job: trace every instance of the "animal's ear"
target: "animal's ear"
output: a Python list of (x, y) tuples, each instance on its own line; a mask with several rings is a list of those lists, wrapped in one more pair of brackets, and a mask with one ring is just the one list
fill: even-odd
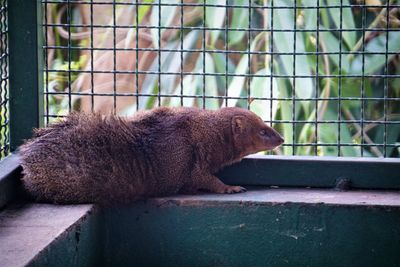
[(239, 134), (243, 132), (244, 128), (245, 120), (244, 116), (237, 115), (232, 118), (232, 129), (233, 133)]

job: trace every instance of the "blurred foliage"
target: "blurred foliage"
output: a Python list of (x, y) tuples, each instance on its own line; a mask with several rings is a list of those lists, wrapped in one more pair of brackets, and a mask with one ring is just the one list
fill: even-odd
[[(69, 107), (106, 113), (129, 115), (140, 109), (147, 109), (158, 105), (181, 106), (196, 106), (214, 109), (225, 106), (248, 107), (281, 132), (287, 145), (273, 152), (284, 155), (359, 156), (399, 156), (400, 134), (400, 81), (398, 77), (383, 77), (383, 75), (400, 75), (399, 53), (400, 49), (400, 12), (398, 7), (392, 6), (386, 11), (386, 1), (365, 1), (371, 7), (359, 7), (364, 1), (334, 0), (297, 0), (295, 9), (293, 0), (227, 0), (205, 0), (210, 6), (195, 5), (179, 6), (180, 0), (161, 0), (162, 6), (151, 0), (143, 0), (136, 11), (136, 5), (91, 5), (58, 3), (46, 5), (47, 22), (106, 25), (108, 27), (47, 27), (47, 44), (62, 47), (58, 49), (48, 49), (47, 58), (48, 69), (57, 70), (85, 70), (85, 73), (71, 72), (48, 72), (46, 88), (49, 92), (65, 92), (82, 93), (70, 100), (62, 96), (48, 96), (49, 113), (61, 115), (69, 111)], [(92, 52), (86, 49), (65, 49), (69, 44), (77, 48), (97, 48)], [(384, 143), (385, 138), (389, 145), (384, 152), (382, 146), (372, 146)], [(202, 4), (203, 1), (189, 0), (184, 3)], [(110, 96), (89, 96), (92, 92)], [(136, 101), (135, 93), (145, 94)], [(338, 119), (353, 121), (337, 123)], [(90, 73), (90, 69), (105, 73)], [(129, 95), (113, 97), (115, 93)], [(363, 96), (374, 100), (359, 100)], [(386, 127), (379, 122), (388, 120)], [(113, 74), (115, 70), (128, 73)], [(322, 144), (318, 148), (309, 144)], [(362, 143), (368, 146), (351, 146)], [(390, 5), (400, 2), (391, 0)], [(339, 141), (343, 144), (338, 152)], [(393, 99), (384, 101), (384, 96)], [(137, 23), (143, 27), (137, 30)], [(157, 53), (158, 48), (166, 50)], [(136, 48), (142, 49), (137, 55)], [(124, 26), (114, 28), (114, 24)], [(235, 6), (226, 8), (226, 4)]]

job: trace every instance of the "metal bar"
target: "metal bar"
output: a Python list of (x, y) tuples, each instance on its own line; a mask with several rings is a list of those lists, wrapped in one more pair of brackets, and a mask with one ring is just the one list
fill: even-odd
[[(312, 55), (337, 55), (337, 52), (298, 52), (294, 53), (290, 52), (274, 52), (254, 51), (230, 50), (206, 49), (205, 48), (205, 52), (209, 53), (218, 54), (233, 54), (242, 55), (246, 54), (255, 55), (267, 55), (271, 54), (275, 56), (286, 55)], [(203, 52), (203, 49), (183, 49), (159, 48), (118, 48), (118, 47), (114, 50), (121, 51), (156, 52), (189, 52), (196, 53)], [(353, 55), (355, 56), (364, 54), (365, 55), (397, 55), (397, 52), (385, 52), (375, 51), (371, 52), (367, 51), (363, 52), (359, 51), (342, 51), (342, 55)], [(70, 50), (87, 51), (109, 51), (110, 48), (95, 47), (95, 48), (86, 47), (82, 47), (72, 46)], [(57, 50), (65, 50), (69, 47), (60, 45), (59, 46), (49, 45), (42, 48)]]
[[(184, 75), (183, 77), (184, 63), (184, 59), (183, 55), (184, 51), (183, 46), (183, 40), (184, 32), (183, 34), (184, 20), (184, 13), (183, 6), (180, 6), (180, 27), (181, 25), (180, 33), (179, 38), (180, 36), (180, 95), (182, 96), (183, 94), (183, 83)], [(181, 97), (180, 98), (180, 105), (183, 106), (183, 97)], [(180, 4), (182, 5), (183, 4), (183, 0), (181, 0)]]
[[(343, 4), (343, 0), (340, 0), (340, 4), (339, 17), (340, 15), (339, 22), (339, 52), (339, 68), (338, 89), (338, 108), (337, 106), (338, 112), (338, 121), (342, 120), (341, 106), (342, 102), (341, 103), (342, 91), (342, 56), (343, 50), (342, 52), (343, 32)], [(338, 144), (337, 149), (338, 150), (337, 155), (340, 156), (341, 154), (341, 125), (339, 122), (338, 124), (337, 140)]]
[[(314, 122), (315, 128), (314, 132), (315, 138), (314, 156), (318, 154), (318, 133), (319, 107), (318, 103), (319, 99), (319, 92), (320, 88), (319, 83), (319, 55), (316, 56), (315, 77), (315, 108), (315, 120)], [(316, 53), (320, 52), (319, 51), (320, 41), (320, 33), (319, 29), (320, 19), (320, 10), (319, 8), (320, 4), (320, 0), (317, 0), (317, 5), (316, 10), (317, 14), (316, 19)]]
[(116, 42), (116, 30), (115, 25), (117, 25), (116, 20), (116, 4), (115, 6), (116, 1), (114, 0), (111, 2), (113, 3), (112, 8), (112, 17), (113, 33), (113, 81), (113, 114), (116, 115), (117, 113), (117, 96), (116, 98), (117, 91), (116, 87), (117, 83), (116, 72), (117, 68), (117, 64), (116, 59), (117, 59), (116, 50), (117, 43)]
[(0, 160), (6, 156), (10, 153), (9, 126), (9, 80), (8, 69), (9, 65), (8, 50), (8, 33), (7, 12), (8, 14), (7, 5), (7, 0), (2, 0), (0, 7), (0, 15), (1, 17), (0, 28), (0, 76), (1, 74), (0, 81)]
[(42, 73), (43, 65), (43, 55), (42, 42), (43, 36), (41, 23), (42, 19), (41, 13), (43, 9), (39, 1), (13, 0), (8, 2), (9, 44), (9, 49), (10, 59), (9, 63), (10, 97), (10, 136), (11, 150), (14, 151), (22, 143), (24, 139), (30, 138), (32, 133), (32, 128), (43, 126), (43, 77)]
[[(89, 24), (81, 24), (77, 23), (73, 24), (57, 23), (51, 23), (45, 24), (44, 22), (43, 26), (52, 27), (66, 27), (70, 26), (72, 28), (89, 28), (91, 27), (103, 29), (110, 29), (114, 28), (127, 29), (137, 28), (142, 29), (180, 29), (180, 26), (160, 26), (160, 27), (152, 25), (141, 25), (137, 26), (123, 25), (118, 25), (114, 26), (110, 25), (96, 24), (91, 25)], [(184, 26), (183, 29), (188, 30), (203, 30), (201, 29), (210, 30), (223, 30), (223, 28), (192, 26)], [(315, 29), (296, 29), (296, 30), (288, 28), (287, 29), (283, 28), (284, 29), (276, 29), (275, 32), (315, 32)], [(342, 30), (345, 32), (362, 32), (362, 29), (358, 28), (348, 28)], [(325, 28), (319, 30), (322, 32), (337, 32), (340, 30), (336, 28)], [(248, 28), (236, 28), (234, 29), (230, 29), (230, 31), (236, 32), (244, 31), (248, 31)], [(382, 28), (369, 28), (368, 31), (375, 32), (382, 32)], [(262, 28), (254, 27), (251, 31), (258, 32), (262, 32), (266, 30)], [(389, 28), (389, 30), (395, 32), (400, 31), (400, 29), (396, 28)], [(139, 5), (143, 5), (142, 3)]]
[[(378, 101), (383, 99), (379, 97), (367, 97), (363, 98), (357, 97), (331, 97), (327, 98), (325, 97), (323, 98), (317, 98), (320, 100), (330, 100), (332, 101), (341, 99), (342, 100), (365, 100)], [(72, 93), (64, 92), (48, 92), (49, 95), (74, 95), (91, 96), (93, 93), (79, 92), (70, 92)], [(117, 93), (116, 96), (156, 96), (155, 94), (137, 93)], [(279, 101), (292, 101), (292, 98), (288, 97), (273, 97), (272, 100)], [(107, 93), (95, 93), (92, 95), (99, 96), (112, 96), (115, 94)], [(298, 101), (315, 101), (315, 98), (297, 98)], [(252, 97), (252, 99), (257, 100), (271, 100), (271, 98), (263, 97)], [(164, 97), (167, 96), (175, 97), (179, 97), (181, 95), (174, 94), (159, 94)], [(247, 99), (247, 96), (241, 96), (235, 97), (233, 96), (229, 99)], [(396, 98), (389, 97), (385, 100), (390, 101), (399, 101), (400, 99)], [(214, 96), (210, 95), (204, 97), (208, 98), (223, 98), (223, 96)], [(184, 97), (198, 97), (198, 95), (182, 95)], [(364, 120), (367, 121), (376, 121), (374, 120)], [(391, 114), (396, 116), (398, 114)], [(355, 121), (361, 121), (359, 120), (352, 120)]]
[[(386, 15), (385, 42), (385, 61), (384, 68), (385, 68), (384, 72), (387, 76), (389, 73), (388, 59), (389, 43), (389, 29), (388, 31), (390, 21), (389, 20), (389, 13), (390, 11), (389, 0), (387, 0), (386, 5)], [(385, 78), (384, 81), (383, 105), (383, 109), (384, 121), (387, 122), (388, 118), (388, 104), (387, 102), (389, 86), (389, 78)], [(383, 156), (387, 158), (387, 148), (388, 136), (387, 131), (388, 131), (387, 127), (387, 123), (384, 124), (383, 144), (384, 143), (383, 152)]]
[[(342, 75), (343, 78), (359, 78), (363, 77), (366, 78), (399, 78), (400, 75), (396, 74), (391, 74), (387, 75), (381, 74), (372, 74), (368, 75), (354, 74), (349, 74), (347, 75)], [(175, 75), (179, 75), (181, 72), (162, 71), (164, 72), (158, 71), (139, 71), (139, 74), (152, 74)], [(286, 75), (282, 74), (282, 75), (275, 74), (273, 77), (280, 78), (315, 78), (315, 75)], [(211, 73), (196, 72), (192, 72), (184, 71), (183, 74), (188, 75), (197, 75), (201, 76), (205, 74), (205, 75), (210, 76), (222, 76), (226, 73), (219, 73), (215, 72)], [(49, 69), (48, 72), (55, 72), (66, 73), (70, 72), (73, 73), (90, 73), (90, 70), (77, 70), (71, 69), (70, 71), (61, 69)], [(231, 76), (254, 77), (264, 77), (264, 75), (250, 74), (243, 74), (229, 73), (225, 75)], [(324, 75), (320, 74), (319, 77), (322, 78), (336, 78), (341, 76), (335, 74), (328, 75)], [(120, 74), (129, 74), (136, 73), (133, 71), (116, 71), (115, 73)], [(94, 73), (114, 73), (113, 71), (96, 70)]]
[(67, 88), (68, 92), (68, 112), (72, 112), (72, 101), (71, 92), (72, 92), (71, 88), (72, 84), (72, 75), (71, 70), (72, 70), (71, 66), (72, 62), (72, 51), (71, 47), (72, 45), (71, 34), (71, 30), (72, 14), (71, 9), (72, 9), (70, 0), (67, 0), (67, 28), (68, 32), (67, 47), (68, 69), (67, 68), (68, 80)]
[(203, 20), (202, 39), (202, 55), (201, 53), (202, 59), (202, 68), (203, 72), (202, 79), (202, 96), (203, 94), (202, 101), (202, 108), (205, 109), (206, 99), (205, 100), (206, 77), (205, 73), (206, 73), (205, 57), (206, 43), (206, 13), (207, 15), (206, 4), (207, 0), (204, 0), (203, 3)]
[[(224, 46), (226, 52), (227, 51), (229, 50), (229, 30), (230, 32), (229, 23), (229, 13), (228, 0), (226, 0), (225, 5), (226, 3), (226, 12), (225, 23), (224, 36), (225, 42)], [(225, 54), (225, 76), (224, 74), (225, 81), (225, 85), (224, 98), (223, 103), (225, 103), (225, 107), (229, 106), (228, 105), (228, 90), (229, 86), (228, 71), (229, 73), (228, 62), (229, 58), (228, 57), (229, 54)]]
[[(115, 50), (118, 51), (136, 51), (143, 52), (147, 51), (160, 52), (197, 52), (203, 52), (203, 49), (183, 49), (159, 48), (120, 48), (116, 47)], [(232, 54), (245, 55), (243, 54), (258, 55), (269, 55), (271, 52), (257, 51), (229, 50), (227, 49), (223, 50), (217, 49), (205, 49), (205, 52), (210, 53)], [(323, 52), (319, 51), (317, 52), (272, 52), (273, 55), (329, 55), (337, 55), (337, 52)], [(397, 52), (385, 52), (375, 51), (371, 52), (367, 51), (363, 52), (359, 51), (342, 51), (342, 55), (387, 55), (397, 55)], [(71, 46), (71, 50), (86, 51), (94, 50), (95, 51), (109, 51), (111, 48), (94, 47), (94, 48), (87, 47)], [(68, 49), (68, 46), (57, 45), (48, 46), (44, 46), (44, 48), (49, 49)], [(254, 29), (250, 30), (254, 32)], [(204, 28), (200, 28), (201, 30)], [(322, 31), (322, 29), (319, 30)]]
[[(90, 28), (90, 49), (91, 47), (90, 54), (90, 69), (91, 71), (90, 76), (91, 90), (90, 88), (91, 94), (91, 111), (94, 112), (94, 92), (95, 94), (94, 85), (94, 72), (93, 74), (94, 68), (94, 49), (93, 51), (94, 45), (94, 30), (92, 25)], [(90, 24), (93, 25), (94, 21), (94, 17), (93, 0), (91, 0), (90, 9)]]
[[(139, 49), (139, 29), (140, 28), (136, 27), (135, 46), (136, 46), (135, 61), (135, 77), (136, 97), (136, 111), (140, 110), (139, 109), (139, 100), (140, 102), (139, 95)], [(136, 15), (135, 22), (136, 26), (138, 26), (140, 22), (139, 21), (139, 1), (136, 1), (135, 6), (135, 17)]]
[[(46, 46), (48, 46), (49, 27), (44, 27), (45, 32), (44, 33), (44, 66), (45, 82), (44, 87), (45, 103), (44, 101), (45, 109), (44, 113), (46, 126), (49, 122), (49, 117), (47, 116), (49, 113), (50, 100), (49, 89), (49, 76), (47, 71), (49, 68), (49, 59), (48, 57), (50, 49)], [(52, 14), (49, 14), (48, 11), (49, 7), (47, 3), (45, 3), (44, 8), (44, 22), (47, 23), (49, 18)]]
[(270, 27), (270, 31), (269, 50), (270, 60), (269, 65), (270, 63), (270, 127), (272, 127), (273, 113), (273, 103), (274, 99), (273, 90), (273, 83), (274, 63), (274, 49), (273, 42), (274, 34), (273, 36), (274, 30), (274, 21), (273, 23), (274, 15), (274, 8), (273, 10), (274, 5), (274, 1), (272, 0), (271, 0), (270, 5), (271, 5), (270, 14), (270, 21), (269, 19)]
[(228, 167), (216, 175), (226, 183), (246, 185), (315, 187), (335, 187), (336, 182), (340, 179), (347, 179), (350, 183), (350, 187), (354, 189), (400, 189), (400, 179), (398, 175), (400, 172), (400, 166), (399, 161), (395, 159), (351, 158), (323, 157), (309, 156), (252, 156), (242, 160), (240, 164)]
[[(251, 53), (250, 55), (251, 49), (251, 44), (252, 40), (251, 36), (252, 32), (252, 9), (251, 0), (249, 0), (248, 3), (248, 15), (249, 13), (248, 20), (248, 30), (247, 35), (248, 33), (247, 44), (247, 56), (248, 64), (247, 69), (248, 67), (247, 73), (250, 74), (252, 73), (251, 68)], [(247, 101), (246, 105), (247, 109), (250, 109), (251, 86), (250, 80), (249, 78), (246, 79), (247, 83)]]
[[(293, 50), (292, 61), (293, 59), (292, 66), (293, 70), (292, 77), (293, 75), (292, 82), (292, 121), (296, 121), (296, 76), (297, 78), (296, 71), (296, 44), (297, 38), (296, 34), (297, 24), (296, 25), (297, 18), (296, 16), (297, 0), (294, 0), (293, 15), (293, 29), (294, 27), (293, 36)], [(296, 151), (296, 146), (294, 145), (296, 138), (296, 124), (292, 123), (292, 155), (295, 155)]]
[[(360, 125), (361, 129), (361, 144), (364, 144), (365, 140), (364, 126), (364, 122), (365, 100), (364, 102), (365, 94), (365, 51), (366, 41), (365, 37), (366, 23), (366, 13), (365, 0), (363, 0), (364, 7), (363, 5), (361, 14), (362, 18), (362, 51), (363, 53), (361, 55), (362, 59), (361, 82), (361, 112), (360, 110), (361, 117), (361, 121)], [(360, 146), (360, 152), (362, 158), (364, 155), (364, 151), (363, 146)]]
[[(161, 63), (162, 62), (161, 59), (162, 54), (161, 50), (160, 50), (156, 53), (158, 53), (158, 78), (157, 82), (158, 88), (158, 94), (157, 98), (158, 102), (158, 106), (161, 106)], [(158, 8), (158, 48), (161, 49), (162, 45), (161, 38), (162, 38), (161, 29), (161, 19), (162, 13), (161, 15), (162, 9), (161, 0), (157, 0)]]
[[(218, 4), (191, 3), (185, 3), (181, 4), (164, 2), (159, 4), (162, 6), (176, 6), (181, 5), (185, 7), (204, 7), (202, 6), (211, 7), (225, 7), (224, 5)], [(352, 3), (349, 5), (344, 5), (341, 7), (353, 8), (362, 7), (365, 5), (361, 4)], [(128, 6), (135, 5), (130, 1), (128, 2), (115, 2), (116, 5)], [(255, 8), (265, 9), (269, 9), (271, 7), (257, 4), (253, 4)], [(96, 1), (96, 5), (112, 5), (112, 3), (103, 1)], [(248, 5), (239, 5), (231, 4), (230, 7), (235, 8), (244, 8), (244, 9), (248, 7)], [(90, 1), (76, 0), (73, 2), (84, 5), (85, 3), (86, 5), (90, 4)], [(55, 4), (59, 3), (59, 0), (42, 0), (43, 3), (55, 3)], [(329, 5), (329, 4), (323, 7), (326, 8), (331, 8), (335, 9), (340, 8), (340, 5)], [(275, 6), (276, 9), (292, 9), (292, 7), (286, 6)], [(382, 5), (368, 5), (368, 7), (373, 8), (382, 8)], [(148, 3), (144, 2), (140, 5), (147, 6), (154, 6), (154, 3)], [(301, 8), (308, 9), (315, 9), (315, 6), (309, 6), (305, 5)], [(395, 8), (400, 7), (400, 4), (391, 3), (391, 6)]]

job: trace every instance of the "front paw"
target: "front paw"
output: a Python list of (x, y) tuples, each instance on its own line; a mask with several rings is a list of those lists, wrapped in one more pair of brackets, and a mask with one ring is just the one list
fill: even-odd
[(240, 186), (226, 186), (218, 193), (227, 194), (242, 193), (247, 191), (246, 189)]

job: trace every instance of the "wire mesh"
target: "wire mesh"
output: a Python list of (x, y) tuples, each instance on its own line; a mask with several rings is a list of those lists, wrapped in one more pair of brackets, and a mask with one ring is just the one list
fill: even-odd
[(194, 106), (210, 109), (216, 109), (227, 106), (238, 106), (252, 110), (284, 136), (285, 144), (271, 153), (289, 155), (399, 157), (400, 143), (400, 20), (399, 1), (299, 0), (215, 0), (171, 0), (113, 1), (109, 0), (61, 1), (42, 0), (44, 9), (45, 55), (45, 117), (47, 123), (74, 110), (107, 114), (132, 115), (138, 110), (161, 106)]
[(7, 15), (7, 0), (0, 0), (0, 159), (1, 159), (8, 155), (10, 151), (9, 132), (9, 113), (8, 84), (8, 38)]

